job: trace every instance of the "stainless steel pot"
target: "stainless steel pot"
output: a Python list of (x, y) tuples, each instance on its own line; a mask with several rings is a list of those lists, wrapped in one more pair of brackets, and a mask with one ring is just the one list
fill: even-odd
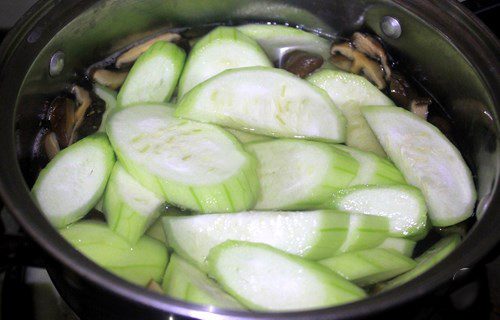
[[(0, 139), (0, 192), (6, 206), (31, 238), (48, 253), (46, 265), (57, 288), (73, 309), (84, 319), (166, 319), (172, 315), (210, 319), (232, 318), (237, 319), (342, 319), (372, 316), (401, 306), (441, 290), (484, 259), (500, 240), (500, 213), (500, 194), (497, 190), (500, 172), (499, 139), (500, 111), (499, 42), (484, 26), (452, 0), (377, 0), (317, 0), (311, 1), (287, 0), (102, 0), (42, 0), (26, 14), (7, 37), (0, 50), (0, 127), (3, 133)], [(433, 269), (403, 286), (352, 304), (314, 311), (287, 313), (249, 313), (218, 310), (177, 301), (132, 285), (101, 269), (67, 244), (43, 217), (30, 198), (29, 187), (35, 177), (31, 157), (33, 142), (38, 126), (38, 115), (45, 99), (52, 97), (65, 88), (77, 77), (76, 72), (95, 61), (105, 57), (114, 50), (161, 28), (195, 26), (211, 23), (239, 23), (249, 21), (271, 21), (299, 25), (311, 30), (332, 35), (349, 35), (353, 30), (366, 29), (380, 36), (409, 72), (434, 95), (454, 121), (458, 145), (473, 170), (479, 198), (477, 209), (478, 220), (458, 249)], [(419, 309), (414, 305), (407, 312)]]

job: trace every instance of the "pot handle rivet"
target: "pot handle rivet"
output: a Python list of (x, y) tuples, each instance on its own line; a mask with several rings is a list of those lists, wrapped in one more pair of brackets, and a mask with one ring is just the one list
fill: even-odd
[(394, 39), (396, 39), (400, 37), (402, 32), (401, 24), (400, 24), (399, 20), (393, 17), (389, 16), (385, 16), (381, 19), (380, 26), (380, 27), (383, 33), (388, 37)]
[(50, 60), (49, 67), (49, 72), (50, 76), (54, 77), (60, 75), (64, 68), (64, 53), (61, 51), (56, 51), (52, 56)]

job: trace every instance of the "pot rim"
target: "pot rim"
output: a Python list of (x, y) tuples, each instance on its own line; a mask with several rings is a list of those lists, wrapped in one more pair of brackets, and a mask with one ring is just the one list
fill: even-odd
[[(372, 315), (395, 307), (416, 299), (436, 289), (451, 279), (463, 268), (470, 268), (488, 253), (500, 240), (500, 234), (486, 238), (481, 236), (487, 225), (500, 225), (500, 215), (491, 214), (500, 206), (500, 193), (498, 189), (498, 172), (488, 205), (481, 222), (476, 224), (456, 250), (436, 266), (422, 275), (399, 287), (359, 301), (335, 307), (308, 311), (277, 313), (230, 311), (183, 302), (150, 291), (127, 282), (101, 268), (81, 254), (65, 241), (53, 227), (48, 223), (32, 201), (20, 170), (16, 155), (14, 127), (15, 114), (8, 114), (5, 108), (0, 108), (0, 126), (5, 129), (4, 136), (0, 137), (0, 149), (7, 153), (0, 163), (0, 195), (5, 205), (28, 234), (46, 251), (59, 262), (88, 281), (124, 298), (161, 311), (194, 318), (215, 319), (227, 318), (238, 319), (325, 319), (333, 317), (344, 319)], [(470, 32), (477, 36), (476, 44), (482, 53), (483, 64), (489, 65), (490, 71), (477, 68), (493, 97), (494, 107), (499, 108), (500, 92), (499, 80), (492, 79), (487, 73), (498, 74), (499, 67), (495, 57), (500, 51), (498, 39), (473, 15), (454, 1), (433, 0), (429, 2), (396, 0), (395, 4), (414, 14), (431, 25), (450, 26), (452, 22), (462, 26), (467, 25)], [(25, 38), (34, 21), (42, 18), (57, 3), (40, 0), (20, 20), (6, 38), (0, 49), (0, 93), (2, 93), (2, 85), (6, 80), (5, 69), (2, 63), (9, 61), (9, 54), (15, 51), (16, 40)], [(78, 0), (68, 0), (58, 5), (75, 6), (84, 1)], [(499, 131), (500, 119), (496, 116), (495, 130)], [(97, 0), (86, 1), (85, 6), (91, 7)], [(500, 155), (496, 155), (497, 168), (500, 168)], [(15, 103), (16, 94), (9, 94), (14, 99), (10, 102)], [(441, 30), (449, 40), (453, 37)], [(471, 55), (465, 56), (469, 62)], [(433, 24), (429, 22), (432, 16)]]

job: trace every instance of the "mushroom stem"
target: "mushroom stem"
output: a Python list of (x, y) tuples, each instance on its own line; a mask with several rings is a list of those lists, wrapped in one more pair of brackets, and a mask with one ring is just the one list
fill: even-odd
[(122, 86), (129, 72), (117, 72), (104, 69), (95, 70), (92, 74), (92, 77), (94, 81), (113, 90), (115, 90)]
[(352, 37), (352, 41), (356, 49), (372, 58), (379, 60), (381, 62), (383, 69), (385, 73), (385, 79), (388, 80), (391, 78), (391, 69), (389, 65), (387, 56), (385, 51), (381, 43), (374, 38), (368, 35), (359, 32), (355, 32)]
[(46, 154), (50, 161), (51, 160), (52, 160), (60, 150), (59, 142), (58, 142), (56, 134), (54, 132), (50, 132), (48, 133), (47, 133), (44, 139), (44, 147)]
[(74, 85), (72, 89), (72, 92), (75, 96), (78, 103), (78, 107), (75, 113), (75, 124), (72, 131), (70, 142), (69, 144), (71, 144), (75, 141), (76, 137), (76, 133), (77, 129), (81, 126), (85, 114), (87, 110), (92, 104), (92, 100), (89, 92), (80, 86)]
[(427, 98), (416, 98), (411, 101), (409, 107), (411, 112), (412, 112), (427, 121), (427, 117), (429, 112), (428, 107), (431, 103), (431, 99)]
[(174, 33), (164, 33), (144, 42), (144, 43), (138, 45), (133, 47), (122, 54), (118, 57), (115, 63), (116, 67), (120, 68), (127, 64), (134, 62), (140, 55), (146, 51), (155, 43), (159, 41), (173, 42), (177, 41), (181, 39), (181, 35)]

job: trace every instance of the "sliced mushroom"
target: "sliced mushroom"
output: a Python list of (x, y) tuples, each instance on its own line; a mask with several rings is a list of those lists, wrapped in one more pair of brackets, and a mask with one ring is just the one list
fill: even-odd
[(151, 279), (146, 286), (146, 288), (152, 291), (162, 294), (164, 294), (164, 292), (162, 288), (155, 280)]
[(324, 60), (320, 55), (300, 50), (294, 50), (285, 54), (280, 62), (279, 67), (284, 69), (302, 78), (304, 78), (311, 73), (322, 66)]
[(432, 100), (428, 98), (416, 98), (410, 102), (410, 106), (409, 107), (411, 112), (412, 112), (425, 120), (427, 120), (428, 112), (429, 114), (428, 106), (431, 104)]
[(352, 37), (352, 41), (357, 50), (371, 57), (380, 61), (382, 65), (383, 69), (385, 73), (385, 79), (388, 80), (391, 78), (391, 69), (389, 65), (386, 53), (381, 43), (370, 35), (364, 34), (359, 32), (355, 32)]
[(58, 140), (56, 135), (54, 132), (50, 132), (45, 135), (44, 140), (44, 149), (47, 156), (49, 160), (52, 160), (60, 150), (60, 148)]
[(165, 33), (151, 39), (128, 50), (119, 56), (116, 61), (115, 64), (117, 68), (120, 68), (127, 64), (134, 62), (139, 56), (147, 50), (155, 43), (159, 41), (173, 42), (181, 40), (181, 35), (174, 33)]
[(383, 89), (386, 87), (386, 83), (384, 79), (384, 75), (381, 66), (377, 63), (369, 58), (364, 54), (356, 50), (348, 43), (342, 43), (340, 44), (336, 44), (332, 46), (331, 53), (333, 55), (339, 53), (346, 57), (352, 61), (350, 72), (357, 74), (362, 71), (368, 80), (372, 81), (379, 89)]
[(59, 145), (63, 148), (67, 147), (71, 142), (71, 138), (73, 131), (75, 123), (75, 105), (74, 101), (68, 98), (64, 97), (58, 97), (52, 101), (52, 102), (47, 113), (47, 120), (49, 120), (51, 129), (57, 138)]
[(98, 69), (93, 72), (92, 75), (93, 80), (100, 84), (105, 86), (113, 90), (115, 90), (122, 86), (129, 72), (112, 71), (104, 69)]
[(100, 127), (102, 122), (103, 116), (106, 110), (106, 105), (105, 101), (96, 96), (92, 94), (91, 99), (91, 105), (87, 109), (84, 115), (79, 127), (77, 129), (77, 138), (80, 139), (97, 132)]
[(411, 100), (415, 99), (417, 96), (416, 92), (407, 80), (401, 73), (393, 72), (389, 83), (390, 93), (391, 97), (399, 107), (400, 106), (406, 108), (410, 105)]
[(78, 107), (75, 113), (75, 123), (71, 135), (70, 144), (76, 141), (76, 134), (78, 129), (81, 125), (89, 107), (91, 106), (92, 100), (88, 91), (80, 86), (74, 85), (72, 89), (72, 92), (75, 96), (78, 103)]
[(330, 60), (333, 65), (342, 70), (350, 72), (349, 71), (351, 70), (352, 66), (352, 61), (340, 54), (336, 54), (331, 56)]

